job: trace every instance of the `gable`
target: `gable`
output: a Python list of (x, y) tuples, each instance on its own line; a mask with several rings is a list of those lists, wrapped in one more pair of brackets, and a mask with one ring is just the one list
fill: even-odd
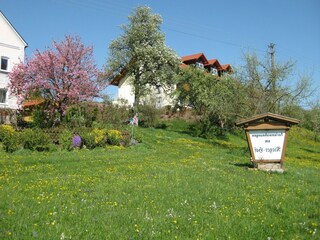
[(282, 123), (288, 125), (292, 125), (297, 124), (301, 121), (299, 120), (281, 115), (268, 112), (266, 113), (265, 113), (253, 116), (249, 118), (241, 120), (236, 123), (237, 126), (240, 126), (254, 124), (260, 124), (264, 122), (270, 122), (270, 121), (278, 123)]
[(0, 10), (0, 33), (1, 31), (0, 38), (0, 46), (3, 46), (18, 49), (20, 50), (25, 48), (28, 46), (26, 42), (16, 30), (6, 17), (4, 15)]
[(221, 70), (221, 66), (218, 60), (216, 59), (211, 59), (213, 60), (209, 60), (207, 65), (205, 66), (208, 67), (212, 67), (212, 66), (216, 68), (217, 70)]
[(181, 62), (188, 65), (191, 64), (195, 64), (193, 63), (199, 62), (205, 65), (208, 64), (208, 61), (203, 53), (197, 53), (199, 54), (195, 54), (181, 57)]

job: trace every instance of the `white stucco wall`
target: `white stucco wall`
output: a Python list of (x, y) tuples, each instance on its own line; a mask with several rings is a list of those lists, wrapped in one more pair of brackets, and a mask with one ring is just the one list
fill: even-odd
[[(150, 94), (144, 98), (141, 99), (141, 102), (150, 103), (154, 103), (157, 108), (161, 108), (165, 106), (172, 105), (173, 105), (173, 100), (170, 95), (170, 94), (166, 93), (162, 88), (160, 88), (160, 92), (157, 88), (151, 87), (152, 89)], [(126, 100), (128, 105), (133, 106), (134, 102), (134, 94), (132, 85), (130, 83), (131, 77), (126, 76), (120, 80), (118, 87), (118, 96), (117, 103), (120, 103), (121, 98), (122, 99)]]
[[(14, 65), (24, 60), (25, 48), (27, 45), (26, 43), (11, 25), (0, 11), (0, 58), (4, 57), (8, 58), (8, 67), (7, 71), (0, 70), (0, 88), (4, 89), (8, 89), (9, 81), (8, 74), (12, 69)], [(4, 108), (17, 109), (18, 107), (17, 102), (17, 98), (11, 95), (8, 90), (5, 103), (0, 103), (0, 108)]]
[(120, 102), (121, 98), (122, 99), (126, 100), (128, 105), (133, 106), (134, 100), (134, 95), (133, 88), (130, 83), (130, 77), (126, 76), (120, 80), (118, 87), (118, 97), (117, 101)]

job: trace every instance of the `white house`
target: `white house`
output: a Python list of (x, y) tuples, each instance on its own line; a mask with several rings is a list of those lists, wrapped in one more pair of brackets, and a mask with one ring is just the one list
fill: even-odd
[[(216, 59), (208, 60), (203, 53), (198, 53), (190, 55), (181, 57), (181, 63), (180, 68), (184, 68), (193, 65), (199, 68), (203, 69), (209, 73), (216, 76), (218, 78), (225, 74), (231, 74), (233, 71), (231, 65), (229, 64), (220, 65), (219, 61)], [(125, 100), (127, 105), (132, 106), (135, 100), (132, 86), (131, 81), (132, 76), (129, 76), (123, 71), (111, 81), (110, 84), (118, 87), (118, 96), (116, 102), (121, 104), (121, 100)], [(151, 88), (151, 94), (147, 97), (141, 100), (150, 103), (154, 103), (157, 108), (161, 108), (166, 106), (170, 106), (174, 105), (174, 100), (169, 92), (165, 92), (161, 87), (157, 88)]]
[[(133, 106), (135, 100), (134, 91), (131, 82), (133, 77), (126, 74), (125, 75), (122, 71), (116, 78), (111, 81), (111, 85), (117, 86), (118, 88), (118, 94), (116, 102), (119, 104), (125, 104), (131, 106)], [(163, 91), (165, 90), (161, 87), (157, 87), (159, 88), (152, 87), (151, 92), (148, 96), (141, 99), (142, 103), (153, 104), (158, 108), (161, 108), (165, 106), (171, 105), (173, 104), (173, 100), (168, 93), (168, 92)]]
[(17, 102), (17, 98), (11, 95), (8, 89), (9, 80), (8, 73), (12, 70), (14, 65), (24, 60), (25, 48), (28, 46), (26, 42), (8, 20), (0, 10), (0, 56), (1, 60), (0, 77), (0, 123), (10, 123), (12, 117), (18, 108)]

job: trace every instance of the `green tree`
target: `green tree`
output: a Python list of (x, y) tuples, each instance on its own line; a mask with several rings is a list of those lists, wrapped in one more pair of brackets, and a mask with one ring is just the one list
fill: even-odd
[(199, 117), (199, 120), (197, 129), (198, 131), (197, 135), (203, 136), (214, 133), (219, 135), (233, 127), (236, 117), (246, 115), (242, 112), (245, 111), (245, 94), (243, 86), (240, 81), (239, 81), (230, 75), (226, 75), (221, 77), (216, 77), (193, 67), (189, 67), (182, 70), (180, 74), (177, 78), (178, 85), (177, 90), (177, 100), (183, 106), (188, 105), (194, 109)]
[(250, 110), (250, 114), (257, 114), (267, 112), (272, 112), (280, 114), (289, 105), (296, 105), (310, 95), (310, 78), (307, 76), (300, 77), (296, 84), (289, 82), (291, 80), (294, 68), (294, 64), (292, 62), (278, 63), (274, 63), (274, 61), (260, 61), (255, 53), (251, 54), (246, 54), (244, 57), (244, 65), (239, 69), (237, 77), (242, 81), (246, 89), (247, 95), (247, 105)]
[(157, 14), (153, 14), (149, 7), (138, 7), (128, 18), (130, 22), (126, 25), (122, 26), (123, 34), (109, 44), (109, 56), (107, 62), (106, 73), (109, 79), (112, 79), (121, 73), (131, 76), (131, 84), (133, 88), (135, 99), (134, 105), (138, 107), (141, 98), (150, 92), (151, 87), (161, 87), (167, 91), (173, 88), (172, 79), (179, 67), (180, 62), (179, 58), (174, 51), (165, 45), (165, 36), (160, 30), (160, 26), (162, 22), (161, 16)]
[(320, 131), (320, 99), (318, 99), (312, 103), (311, 104), (310, 116), (310, 120), (311, 130), (313, 131), (314, 135), (314, 140), (316, 141), (320, 140), (318, 138)]

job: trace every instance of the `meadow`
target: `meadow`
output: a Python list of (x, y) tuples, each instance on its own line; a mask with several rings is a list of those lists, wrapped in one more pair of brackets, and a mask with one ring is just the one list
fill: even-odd
[(320, 190), (319, 186), (320, 174), (320, 143), (313, 142), (308, 131), (297, 128), (291, 129), (284, 166), (286, 170), (284, 174), (255, 171), (250, 168), (250, 158), (244, 134), (228, 135), (228, 138), (208, 140), (192, 137), (188, 134), (186, 125), (179, 122), (170, 122), (168, 129), (150, 129), (136, 128), (135, 133), (142, 143), (127, 148), (119, 147), (98, 148), (93, 150), (85, 150), (46, 152), (35, 152), (23, 150), (10, 154), (0, 150), (0, 239), (170, 239), (320, 239)]

